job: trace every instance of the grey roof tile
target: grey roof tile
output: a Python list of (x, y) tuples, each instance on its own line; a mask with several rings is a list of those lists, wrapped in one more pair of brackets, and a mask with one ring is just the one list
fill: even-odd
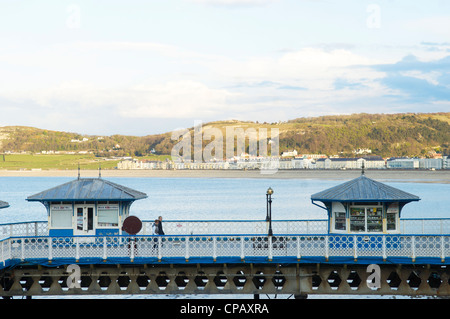
[(44, 191), (28, 197), (27, 201), (73, 201), (104, 200), (127, 201), (132, 201), (145, 198), (148, 196), (144, 193), (100, 178), (80, 178)]
[(408, 202), (421, 200), (418, 196), (408, 193), (393, 187), (371, 179), (366, 177), (365, 175), (361, 175), (361, 176), (352, 180), (325, 190), (312, 195), (310, 199), (324, 202), (331, 201), (399, 201)]
[(7, 202), (1, 201), (0, 202), (0, 209), (9, 207), (9, 204)]

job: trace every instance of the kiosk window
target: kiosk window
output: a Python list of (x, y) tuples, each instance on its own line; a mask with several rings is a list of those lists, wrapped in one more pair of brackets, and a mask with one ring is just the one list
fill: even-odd
[(387, 230), (396, 230), (396, 225), (397, 213), (393, 213), (387, 212), (386, 216), (387, 224)]
[(337, 230), (346, 230), (346, 216), (345, 212), (335, 212), (335, 222), (334, 229)]
[(71, 228), (72, 226), (72, 207), (68, 205), (52, 205), (51, 208), (51, 220), (50, 220), (52, 229), (53, 228)]
[(99, 206), (98, 209), (98, 226), (103, 227), (117, 227), (119, 222), (118, 219), (118, 206)]
[(355, 232), (382, 232), (382, 207), (350, 207), (350, 231)]

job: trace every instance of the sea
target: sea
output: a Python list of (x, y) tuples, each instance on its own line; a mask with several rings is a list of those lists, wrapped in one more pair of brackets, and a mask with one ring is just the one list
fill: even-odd
[[(148, 198), (136, 201), (132, 204), (130, 214), (138, 217), (142, 220), (153, 220), (161, 215), (166, 220), (264, 220), (266, 215), (266, 191), (270, 186), (273, 190), (272, 215), (274, 220), (309, 219), (327, 219), (326, 214), (324, 210), (312, 204), (310, 198), (312, 194), (343, 183), (345, 180), (255, 178), (201, 178), (107, 177), (109, 181), (146, 193)], [(70, 177), (0, 177), (0, 199), (9, 203), (10, 207), (0, 211), (0, 223), (6, 223), (28, 221), (47, 221), (46, 208), (40, 202), (27, 202), (27, 197), (75, 179)], [(415, 181), (381, 181), (386, 184), (418, 196), (422, 200), (407, 204), (402, 211), (402, 218), (441, 218), (450, 217), (450, 183), (435, 183)]]
[[(266, 192), (269, 187), (273, 188), (272, 216), (274, 220), (309, 219), (327, 219), (325, 211), (311, 203), (310, 196), (315, 193), (340, 184), (347, 180), (299, 179), (251, 178), (192, 178), (126, 177), (108, 177), (106, 179), (124, 186), (146, 193), (148, 198), (136, 201), (132, 204), (130, 214), (138, 217), (142, 220), (153, 220), (159, 216), (166, 220), (264, 220), (266, 215)], [(25, 201), (27, 197), (75, 179), (70, 177), (0, 177), (0, 200), (6, 201), (10, 204), (9, 208), (0, 210), (0, 224), (29, 221), (47, 221), (46, 208), (41, 203)], [(443, 218), (450, 217), (450, 184), (445, 183), (399, 180), (389, 181), (382, 182), (420, 197), (420, 201), (407, 204), (402, 211), (402, 218)], [(120, 296), (116, 298), (189, 298), (189, 296)], [(220, 295), (219, 298), (242, 298), (242, 295)], [(191, 298), (218, 298), (218, 296), (198, 295)], [(105, 296), (92, 296), (100, 298)]]

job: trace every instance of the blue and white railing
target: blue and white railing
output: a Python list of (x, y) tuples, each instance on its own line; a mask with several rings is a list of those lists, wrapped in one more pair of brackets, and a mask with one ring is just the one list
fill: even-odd
[[(206, 235), (229, 234), (251, 234), (260, 235), (267, 234), (268, 228), (268, 222), (263, 220), (168, 220), (163, 222), (165, 233), (169, 235)], [(450, 218), (409, 218), (407, 219), (400, 219), (400, 224), (399, 229), (401, 234), (450, 234)], [(328, 232), (328, 220), (324, 219), (305, 219), (303, 220), (276, 220), (272, 221), (273, 234), (324, 234)], [(17, 236), (48, 236), (48, 223), (44, 221), (26, 222), (0, 224), (0, 239), (3, 238)], [(153, 221), (143, 221), (142, 229), (138, 235), (151, 235)]]
[(144, 235), (100, 237), (90, 236), (57, 237), (35, 236), (11, 237), (0, 241), (0, 268), (9, 267), (21, 264), (37, 264), (54, 265), (72, 263), (115, 263), (119, 264), (138, 263), (190, 263), (201, 262), (206, 263), (223, 262), (227, 263), (238, 262), (303, 262), (316, 263), (320, 262), (341, 263), (376, 263), (380, 262), (409, 263), (417, 262), (431, 264), (450, 263), (450, 235), (343, 235), (317, 234), (265, 236), (248, 234), (243, 235), (198, 235), (176, 236), (148, 236)]
[(402, 234), (327, 234), (327, 220), (289, 220), (272, 222), (273, 236), (267, 236), (268, 225), (266, 221), (249, 220), (245, 221), (164, 221), (165, 236), (150, 236), (152, 222), (144, 221), (141, 232), (135, 236), (90, 236), (48, 237), (47, 222), (42, 221), (4, 224), (0, 224), (0, 268), (23, 264), (74, 263), (118, 263), (195, 262), (193, 261), (212, 263), (221, 261), (226, 262), (334, 262), (338, 263), (371, 262), (413, 263), (419, 260), (425, 263), (450, 263), (450, 219), (401, 219)]

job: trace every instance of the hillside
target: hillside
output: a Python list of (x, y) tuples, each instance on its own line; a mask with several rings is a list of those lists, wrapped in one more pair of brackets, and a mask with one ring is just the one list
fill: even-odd
[[(269, 133), (271, 128), (278, 128), (280, 133), (280, 152), (296, 149), (298, 153), (318, 153), (330, 155), (353, 156), (352, 151), (361, 148), (371, 149), (373, 155), (379, 155), (384, 157), (399, 156), (427, 156), (428, 152), (433, 151), (441, 152), (446, 154), (450, 154), (450, 113), (431, 113), (403, 114), (359, 114), (305, 118), (300, 118), (280, 123), (263, 123), (232, 121), (223, 121), (204, 123), (204, 128), (210, 126), (221, 129), (225, 137), (226, 127), (255, 128), (267, 128)], [(68, 152), (91, 151), (97, 156), (140, 156), (150, 154), (152, 150), (158, 154), (170, 154), (172, 148), (178, 141), (171, 140), (171, 131), (164, 134), (142, 136), (144, 137), (118, 135), (106, 136), (91, 136), (73, 133), (54, 131), (29, 127), (10, 126), (0, 128), (0, 152), (27, 152), (36, 153), (44, 151), (64, 151)], [(203, 141), (204, 146), (211, 141)]]

